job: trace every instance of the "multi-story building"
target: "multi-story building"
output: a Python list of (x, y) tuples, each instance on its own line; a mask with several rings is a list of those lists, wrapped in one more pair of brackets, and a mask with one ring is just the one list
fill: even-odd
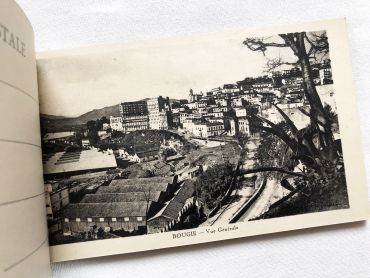
[(303, 84), (303, 77), (301, 77), (297, 76), (299, 77), (295, 77), (283, 78), (282, 81), (282, 85), (299, 85)]
[(132, 102), (125, 102), (119, 105), (121, 115), (123, 118), (128, 117), (134, 115), (147, 115), (148, 113), (147, 101), (136, 101)]
[(224, 116), (224, 112), (220, 111), (211, 111), (213, 112), (209, 112), (204, 115), (204, 116), (211, 117), (216, 117), (214, 118), (222, 117)]
[(120, 114), (121, 112), (123, 131), (126, 132), (130, 132), (138, 130), (145, 130), (149, 128), (149, 115), (147, 103), (146, 101), (137, 101), (133, 102), (127, 102), (120, 104)]
[(221, 135), (224, 131), (224, 124), (222, 121), (208, 122), (202, 122), (198, 120), (191, 119), (187, 119), (184, 123), (183, 125), (185, 130), (191, 132), (194, 136), (206, 138)]
[(110, 126), (112, 130), (119, 131), (123, 131), (122, 118), (123, 117), (116, 117), (110, 116)]
[(179, 121), (182, 125), (184, 123), (186, 119), (200, 119), (201, 117), (201, 115), (197, 113), (192, 113), (180, 112), (179, 115)]
[(226, 92), (226, 94), (235, 93), (240, 91), (239, 87), (235, 84), (224, 84), (224, 85), (221, 91), (225, 94)]
[(323, 68), (319, 70), (320, 83), (323, 85), (325, 84), (329, 84), (333, 83), (332, 76), (332, 72), (331, 68)]
[(219, 106), (224, 106), (224, 107), (228, 106), (228, 101), (225, 99), (221, 99), (223, 98), (219, 99), (219, 98), (215, 100), (216, 104)]
[(253, 104), (260, 104), (262, 99), (262, 96), (255, 92), (249, 92), (242, 96), (244, 100), (246, 100), (248, 103)]
[(272, 82), (260, 82), (262, 83), (257, 83), (252, 85), (253, 89), (259, 93), (264, 93), (273, 91), (273, 86)]
[(246, 117), (247, 115), (247, 113), (246, 108), (242, 107), (235, 107), (234, 109), (236, 117)]
[(206, 108), (207, 105), (205, 101), (197, 101), (190, 103), (186, 104), (187, 107), (192, 110), (198, 110), (198, 111), (203, 109)]
[(191, 110), (197, 110), (198, 108), (198, 102), (190, 102), (192, 103), (188, 103), (186, 106)]
[(239, 118), (238, 121), (238, 128), (240, 133), (244, 133), (245, 134), (250, 135), (250, 130), (249, 121), (248, 119), (244, 117), (245, 118)]
[(231, 99), (231, 103), (232, 107), (238, 107), (243, 105), (243, 98), (239, 97), (234, 97), (236, 98)]
[(60, 188), (59, 184), (55, 183), (47, 183), (43, 186), (45, 187), (45, 191), (46, 209), (48, 218), (52, 219), (54, 217), (59, 215), (62, 208), (63, 208), (69, 204), (69, 191), (67, 187), (65, 186), (61, 186)]
[(206, 123), (207, 129), (207, 136), (205, 137), (219, 136), (225, 131), (224, 128), (224, 123), (222, 122), (216, 122), (212, 123)]
[(225, 130), (229, 136), (233, 136), (236, 135), (236, 124), (235, 120), (231, 117), (224, 117), (224, 124)]
[(194, 102), (199, 100), (203, 97), (203, 93), (201, 92), (198, 94), (194, 93), (192, 89), (190, 89), (189, 96), (189, 103)]
[(219, 110), (223, 112), (227, 112), (231, 110), (230, 109), (228, 106), (223, 106), (219, 107)]
[(164, 130), (168, 129), (168, 116), (170, 112), (170, 107), (169, 98), (164, 99), (164, 98), (160, 96), (161, 97), (154, 98), (147, 100), (147, 104), (149, 121), (149, 128), (151, 129)]

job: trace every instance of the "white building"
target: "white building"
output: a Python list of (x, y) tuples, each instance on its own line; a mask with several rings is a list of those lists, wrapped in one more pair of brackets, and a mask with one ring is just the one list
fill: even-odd
[(204, 115), (205, 116), (210, 117), (219, 118), (224, 116), (224, 112), (220, 111), (221, 112), (209, 112)]
[(201, 92), (198, 94), (193, 92), (193, 90), (190, 90), (189, 95), (189, 102), (191, 103), (197, 101), (201, 98), (203, 97), (203, 93)]
[(260, 104), (262, 99), (262, 96), (257, 94), (258, 93), (252, 92), (250, 93), (248, 93), (242, 96), (243, 99), (252, 104)]
[(232, 108), (233, 107), (239, 107), (243, 105), (243, 103), (242, 98), (233, 98), (231, 101)]
[(112, 130), (119, 131), (123, 131), (123, 122), (122, 117), (115, 117), (111, 116), (110, 119), (110, 126)]
[(90, 140), (88, 139), (82, 139), (81, 142), (81, 146), (84, 148), (90, 148), (91, 147), (90, 142)]
[(185, 181), (183, 180), (191, 179), (197, 176), (202, 170), (200, 166), (190, 167), (190, 165), (186, 166), (182, 169), (175, 172), (175, 174), (177, 177), (177, 181), (180, 182)]
[(253, 84), (252, 87), (254, 90), (260, 93), (264, 93), (273, 91), (273, 84), (269, 82), (265, 82), (267, 83), (261, 83)]
[(235, 93), (240, 91), (240, 90), (236, 84), (225, 84), (221, 90), (222, 93), (224, 94)]
[(65, 186), (60, 186), (59, 188), (59, 184), (55, 183), (46, 183), (45, 185), (44, 183), (45, 192), (46, 208), (46, 212), (49, 219), (51, 219), (56, 215), (58, 215), (62, 208), (63, 208), (69, 204), (69, 191), (67, 187)]
[(246, 134), (249, 136), (250, 135), (250, 131), (249, 122), (247, 118), (239, 118), (238, 121), (239, 128), (239, 132)]
[(197, 110), (198, 108), (198, 102), (194, 102), (186, 104), (187, 107), (192, 110)]
[(235, 108), (234, 108), (236, 115), (236, 117), (246, 117), (247, 115), (247, 113), (246, 108), (242, 107), (237, 107)]
[(224, 131), (224, 123), (222, 122), (211, 122), (213, 123), (208, 122), (202, 123), (192, 121), (194, 120), (189, 119), (185, 121), (183, 125), (185, 130), (191, 132), (194, 136), (206, 138), (221, 135)]
[(110, 124), (106, 123), (103, 123), (103, 130), (105, 131), (109, 129), (110, 128)]
[(227, 106), (228, 104), (227, 100), (226, 99), (218, 98), (216, 99), (215, 100), (216, 104), (220, 106)]
[(332, 73), (331, 68), (324, 68), (319, 70), (320, 81), (322, 85), (328, 83), (328, 81), (332, 81)]
[(191, 113), (181, 112), (179, 113), (180, 117), (180, 123), (182, 124), (184, 123), (186, 119), (200, 119), (201, 117), (201, 115), (196, 113)]
[(147, 100), (147, 104), (149, 121), (149, 127), (150, 129), (163, 130), (167, 130), (168, 128), (168, 120), (166, 111), (169, 111), (169, 104), (161, 97), (157, 98), (154, 98)]

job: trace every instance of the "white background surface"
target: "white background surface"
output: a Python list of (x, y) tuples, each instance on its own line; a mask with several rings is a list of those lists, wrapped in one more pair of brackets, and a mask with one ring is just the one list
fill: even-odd
[[(333, 0), (305, 0), (285, 1), (281, 0), (227, 1), (206, 0), (200, 1), (186, 1), (174, 0), (170, 1), (68, 0), (17, 0), (32, 22), (36, 35), (36, 47), (37, 51), (54, 49), (69, 48), (94, 44), (130, 41), (149, 38), (157, 38), (203, 32), (211, 32), (248, 27), (259, 27), (343, 16), (347, 17), (349, 28), (354, 79), (357, 90), (358, 106), (368, 177), (370, 177), (370, 41), (370, 0), (349, 1)], [(358, 223), (264, 236), (164, 250), (53, 264), (53, 277), (196, 277), (344, 277), (370, 277), (370, 224)]]

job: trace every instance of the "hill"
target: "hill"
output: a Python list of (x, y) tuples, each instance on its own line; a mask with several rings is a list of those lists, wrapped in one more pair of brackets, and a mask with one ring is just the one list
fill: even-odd
[(67, 117), (41, 114), (40, 118), (41, 120), (41, 126), (43, 133), (50, 132), (68, 130), (74, 129), (85, 125), (88, 121), (93, 120), (99, 119), (105, 116), (105, 117), (109, 118), (111, 116), (119, 116), (119, 108), (118, 104), (113, 106), (110, 106), (99, 109), (95, 109), (77, 117)]

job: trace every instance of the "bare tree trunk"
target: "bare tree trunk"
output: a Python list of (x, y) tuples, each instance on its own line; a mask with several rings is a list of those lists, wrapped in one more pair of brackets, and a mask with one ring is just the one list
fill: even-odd
[[(312, 121), (311, 119), (311, 123), (318, 131), (319, 135), (322, 146), (326, 151), (325, 155), (330, 159), (333, 159), (335, 152), (333, 146), (333, 136), (330, 124), (315, 85), (310, 63), (305, 44), (305, 33), (299, 33), (295, 34), (297, 50), (296, 56), (298, 57), (302, 72), (303, 81), (303, 85), (306, 97), (310, 104), (311, 109), (310, 110), (313, 119), (317, 119), (317, 121)], [(318, 121), (324, 123), (324, 131), (321, 131)]]

